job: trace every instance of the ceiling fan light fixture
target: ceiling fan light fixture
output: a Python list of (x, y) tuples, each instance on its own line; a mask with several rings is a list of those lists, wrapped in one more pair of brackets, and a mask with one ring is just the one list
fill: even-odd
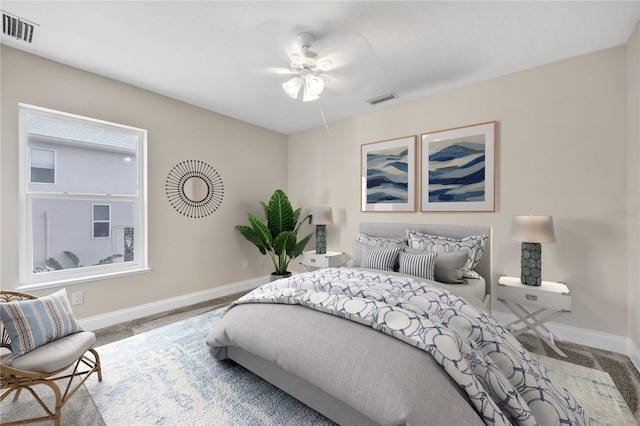
[(317, 96), (321, 94), (324, 89), (325, 85), (324, 80), (320, 77), (314, 75), (308, 74), (305, 78), (305, 94), (309, 94), (311, 96)]
[(282, 84), (284, 90), (291, 98), (296, 99), (302, 86), (302, 77), (297, 76)]
[(302, 102), (308, 102), (313, 101), (319, 99), (319, 97), (320, 96), (311, 94), (307, 91), (304, 91)]
[[(298, 37), (302, 50), (302, 54), (294, 53), (290, 55), (289, 71), (295, 76), (288, 81), (282, 84), (284, 90), (292, 99), (297, 99), (302, 91), (302, 101), (307, 102), (319, 99), (319, 96), (323, 91), (325, 87), (325, 81), (322, 77), (318, 75), (322, 70), (316, 62), (316, 58), (317, 54), (309, 50), (314, 38), (310, 33), (299, 33)], [(324, 59), (320, 61), (323, 67), (330, 68), (332, 64), (330, 60)]]

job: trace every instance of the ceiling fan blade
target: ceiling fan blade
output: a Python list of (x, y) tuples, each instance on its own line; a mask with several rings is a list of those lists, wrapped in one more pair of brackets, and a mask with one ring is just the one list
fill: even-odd
[(292, 72), (289, 68), (283, 67), (254, 67), (254, 68), (257, 72), (267, 74), (285, 76), (294, 75), (297, 73)]
[(325, 85), (326, 89), (332, 92), (341, 93), (350, 93), (359, 91), (367, 83), (359, 79), (354, 78), (350, 78), (343, 73), (331, 72), (332, 73), (323, 74), (322, 77), (325, 81)]
[(336, 33), (332, 33), (317, 39), (311, 47), (318, 54), (317, 63), (326, 60), (331, 61), (331, 66), (326, 70), (328, 71), (342, 67), (351, 63), (360, 63), (369, 61), (373, 59), (375, 52), (373, 46), (364, 37), (357, 33), (352, 31), (343, 31)]

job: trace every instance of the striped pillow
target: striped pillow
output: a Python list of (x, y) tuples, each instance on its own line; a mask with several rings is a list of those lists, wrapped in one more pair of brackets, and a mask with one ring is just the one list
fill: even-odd
[(404, 252), (400, 252), (399, 265), (399, 272), (405, 274), (424, 278), (430, 280), (434, 280), (434, 276), (437, 253), (435, 252), (420, 254), (407, 253), (403, 251)]
[(361, 267), (388, 271), (393, 271), (396, 261), (401, 248), (381, 248), (364, 245), (363, 247)]
[(11, 341), (12, 357), (18, 357), (50, 342), (83, 330), (72, 312), (65, 288), (50, 295), (36, 299), (4, 303), (0, 303), (0, 316), (3, 324), (9, 335)]

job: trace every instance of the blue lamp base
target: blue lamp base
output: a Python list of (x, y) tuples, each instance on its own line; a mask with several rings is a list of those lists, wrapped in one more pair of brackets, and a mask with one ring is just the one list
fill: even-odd
[(316, 254), (325, 254), (327, 248), (326, 235), (327, 237), (326, 225), (316, 225)]
[(536, 243), (522, 242), (521, 247), (521, 280), (522, 284), (534, 286), (540, 286), (542, 281), (541, 278), (541, 243)]

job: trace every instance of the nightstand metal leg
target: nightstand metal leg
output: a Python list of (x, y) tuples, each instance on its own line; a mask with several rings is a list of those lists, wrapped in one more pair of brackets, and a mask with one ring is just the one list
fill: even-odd
[[(525, 332), (531, 331), (550, 346), (555, 352), (564, 357), (568, 356), (555, 345), (555, 340), (562, 342), (562, 340), (556, 337), (544, 324), (564, 313), (563, 311), (557, 311), (541, 308), (531, 311), (527, 310), (523, 305), (502, 300), (505, 305), (518, 319), (512, 322), (505, 327), (516, 337)], [(523, 327), (516, 329), (516, 325), (523, 323)], [(545, 336), (539, 329), (542, 329), (546, 334)]]

